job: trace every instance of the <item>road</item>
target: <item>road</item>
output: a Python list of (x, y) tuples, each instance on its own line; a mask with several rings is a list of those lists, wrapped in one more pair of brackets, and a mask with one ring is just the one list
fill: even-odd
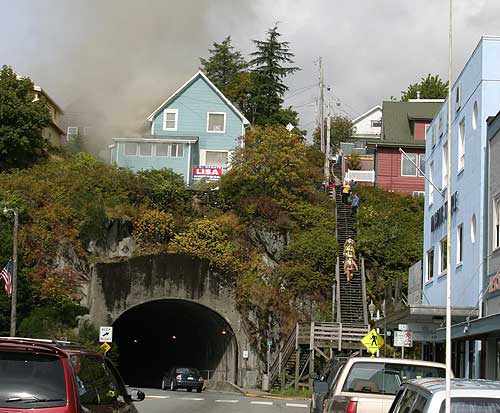
[(302, 400), (285, 400), (258, 398), (247, 397), (236, 393), (204, 392), (200, 394), (194, 393), (188, 393), (182, 389), (175, 392), (156, 389), (142, 389), (146, 394), (146, 400), (135, 404), (140, 413), (166, 413), (170, 412), (181, 413), (195, 413), (199, 412), (208, 413), (269, 413), (282, 412), (297, 413), (308, 412), (308, 401)]

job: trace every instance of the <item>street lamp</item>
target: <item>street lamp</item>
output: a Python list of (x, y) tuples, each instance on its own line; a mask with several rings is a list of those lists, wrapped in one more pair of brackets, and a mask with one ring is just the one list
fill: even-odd
[(16, 320), (17, 316), (16, 312), (17, 304), (17, 247), (18, 227), (19, 223), (18, 214), (18, 208), (7, 208), (5, 205), (3, 209), (3, 214), (7, 217), (11, 211), (14, 216), (13, 243), (13, 257), (12, 262), (13, 266), (12, 277), (12, 286), (11, 309), (10, 336), (15, 337), (16, 333)]

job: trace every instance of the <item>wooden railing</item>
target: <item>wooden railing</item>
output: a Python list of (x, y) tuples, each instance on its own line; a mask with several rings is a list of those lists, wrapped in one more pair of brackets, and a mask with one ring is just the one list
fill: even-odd
[(299, 324), (297, 323), (293, 331), (292, 331), (284, 345), (282, 346), (273, 363), (270, 368), (270, 372), (269, 383), (272, 384), (278, 377), (282, 369), (289, 359), (293, 352), (298, 348), (299, 342), (298, 336), (299, 332)]

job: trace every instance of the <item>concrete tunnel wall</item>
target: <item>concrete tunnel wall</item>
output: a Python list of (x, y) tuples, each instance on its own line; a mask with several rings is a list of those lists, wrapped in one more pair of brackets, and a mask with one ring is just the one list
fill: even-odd
[[(234, 343), (228, 346), (216, 370), (227, 372), (226, 379), (241, 386), (254, 386), (258, 379), (259, 359), (249, 345), (249, 338), (245, 331), (240, 313), (237, 311), (231, 294), (231, 290), (223, 286), (212, 277), (207, 262), (181, 254), (170, 255), (160, 254), (140, 257), (117, 263), (99, 263), (94, 266), (85, 304), (90, 308), (90, 322), (97, 327), (104, 325), (112, 325), (125, 317), (128, 311), (161, 299), (166, 303), (180, 300), (198, 304), (220, 316), (227, 324), (234, 335)], [(243, 350), (249, 351), (248, 361), (243, 359)]]

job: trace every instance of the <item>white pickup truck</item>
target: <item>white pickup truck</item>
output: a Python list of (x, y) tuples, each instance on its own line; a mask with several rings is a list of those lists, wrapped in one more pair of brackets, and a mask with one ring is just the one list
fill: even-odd
[(417, 360), (384, 358), (353, 357), (346, 362), (329, 389), (323, 389), (325, 382), (314, 382), (315, 392), (326, 391), (323, 413), (387, 413), (396, 394), (402, 382), (412, 379), (430, 377), (445, 377), (446, 369), (444, 364)]

